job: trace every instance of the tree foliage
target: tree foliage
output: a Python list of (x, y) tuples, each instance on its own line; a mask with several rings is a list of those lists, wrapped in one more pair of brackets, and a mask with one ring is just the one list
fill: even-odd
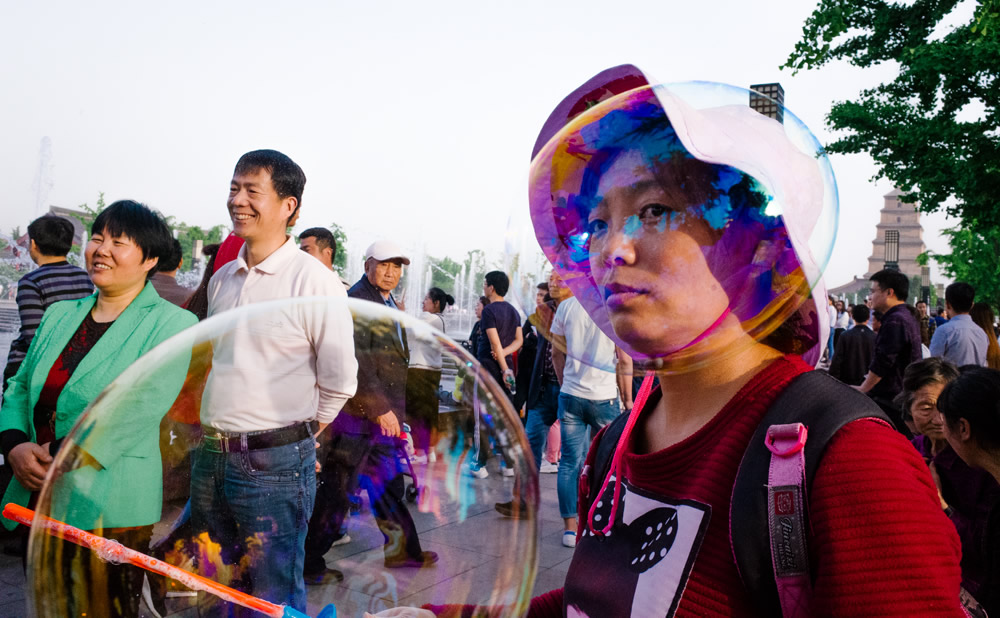
[(947, 236), (951, 250), (951, 254), (940, 254), (926, 253), (924, 259), (928, 256), (939, 263), (946, 275), (955, 280), (967, 282), (976, 289), (976, 300), (988, 303), (996, 313), (1000, 306), (1000, 228), (986, 228), (976, 231), (962, 225), (943, 230), (943, 234)]
[(877, 0), (820, 0), (819, 6), (806, 21), (802, 37), (783, 67), (797, 71), (819, 68), (838, 59), (861, 68), (887, 63), (896, 63), (900, 69), (894, 80), (863, 91), (856, 100), (834, 102), (826, 120), (830, 128), (844, 133), (826, 148), (833, 153), (868, 153), (878, 165), (877, 177), (889, 179), (906, 194), (903, 199), (917, 202), (926, 213), (943, 209), (950, 215), (960, 217), (967, 229), (980, 230), (1000, 226), (1000, 211), (995, 204), (1000, 191), (1000, 23), (997, 0), (980, 0), (974, 18), (940, 35), (939, 24), (950, 16), (961, 0), (916, 0), (906, 3)]

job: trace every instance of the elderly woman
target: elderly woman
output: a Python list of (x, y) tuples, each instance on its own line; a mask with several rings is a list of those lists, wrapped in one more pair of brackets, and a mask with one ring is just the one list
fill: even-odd
[[(630, 413), (595, 437), (581, 479), (579, 540), (563, 587), (533, 600), (530, 616), (834, 615), (959, 616), (959, 541), (942, 510), (926, 464), (869, 400), (812, 369), (827, 333), (825, 296), (810, 241), (835, 197), (814, 137), (804, 153), (786, 133), (799, 125), (786, 109), (784, 126), (749, 109), (745, 90), (729, 106), (710, 103), (717, 90), (702, 84), (656, 87), (637, 69), (628, 65), (606, 70), (579, 88), (555, 109), (535, 143), (529, 191), (535, 234), (550, 261), (600, 328), (661, 383), (654, 391), (647, 377)], [(817, 429), (829, 420), (829, 436)]]
[[(171, 233), (162, 218), (144, 205), (131, 201), (116, 201), (96, 217), (85, 253), (87, 269), (98, 293), (80, 300), (59, 302), (47, 310), (23, 364), (6, 391), (0, 418), (0, 442), (15, 474), (3, 501), (27, 504), (40, 489), (57, 450), (88, 405), (134, 361), (161, 342), (197, 322), (194, 315), (160, 298), (149, 281), (159, 259), (170, 251)], [(158, 424), (181, 388), (189, 359), (180, 358), (163, 365), (155, 380), (129, 394), (128, 414), (102, 419), (103, 431), (90, 431), (83, 443), (70, 445), (74, 451), (67, 457), (68, 469), (56, 477), (51, 497), (51, 515), (78, 527), (101, 532), (131, 547), (144, 551), (161, 513), (162, 472), (158, 446)], [(87, 550), (68, 543), (61, 550), (62, 573), (55, 573), (87, 593), (67, 595), (66, 615), (137, 615), (143, 576), (140, 570), (129, 566), (103, 565)]]
[(972, 468), (961, 460), (945, 439), (944, 429), (945, 423), (937, 405), (942, 390), (959, 376), (959, 371), (954, 365), (940, 358), (933, 357), (908, 365), (903, 378), (903, 390), (899, 397), (903, 413), (916, 437), (911, 441), (928, 465), (938, 490), (941, 505), (954, 524), (962, 543), (962, 586), (976, 598), (982, 596), (989, 558), (984, 552), (986, 529), (992, 507), (1000, 497), (1000, 485), (984, 470)]
[[(1000, 483), (1000, 403), (1000, 371), (973, 366), (962, 367), (962, 374), (946, 386), (939, 396), (937, 404), (944, 418), (944, 433), (946, 440), (962, 460), (970, 466), (986, 471), (996, 482)], [(990, 515), (984, 531), (981, 549), (986, 560), (984, 578), (976, 598), (990, 615), (1000, 614), (1000, 500), (994, 495), (989, 505)]]

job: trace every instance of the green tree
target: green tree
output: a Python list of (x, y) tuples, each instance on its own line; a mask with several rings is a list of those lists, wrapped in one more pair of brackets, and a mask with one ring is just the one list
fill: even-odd
[(106, 204), (103, 191), (100, 191), (96, 203), (96, 207), (91, 207), (86, 203), (80, 204), (77, 208), (84, 214), (71, 213), (72, 216), (81, 222), (85, 230), (89, 232), (93, 222), (100, 213), (106, 208)]
[(980, 0), (974, 17), (939, 36), (942, 21), (949, 19), (961, 0), (916, 0), (904, 3), (881, 0), (822, 0), (804, 25), (802, 37), (783, 67), (798, 71), (818, 68), (838, 59), (862, 68), (890, 62), (899, 66), (894, 80), (863, 91), (855, 100), (834, 102), (827, 118), (827, 126), (844, 134), (826, 147), (832, 153), (868, 153), (878, 165), (877, 178), (888, 178), (925, 212), (943, 210), (962, 219), (965, 230), (987, 230), (1000, 226), (1000, 211), (995, 204), (1000, 191), (1000, 23), (997, 0)]
[(921, 259), (926, 263), (928, 258), (932, 258), (939, 264), (946, 275), (954, 280), (967, 282), (976, 289), (976, 300), (988, 303), (996, 313), (1000, 305), (1000, 228), (987, 228), (983, 230), (973, 230), (963, 226), (958, 226), (942, 230), (948, 238), (951, 254), (934, 254), (929, 252), (922, 255)]
[(193, 249), (196, 241), (201, 240), (203, 245), (221, 243), (224, 238), (226, 229), (223, 225), (217, 225), (207, 230), (181, 222), (174, 224), (174, 217), (169, 217), (168, 221), (171, 225), (182, 248), (183, 262), (182, 271), (189, 271), (194, 268)]
[(431, 265), (431, 287), (436, 287), (440, 288), (446, 292), (453, 295), (456, 288), (455, 278), (460, 274), (462, 265), (449, 257), (439, 259), (428, 256), (428, 260)]
[(334, 269), (341, 277), (345, 277), (347, 272), (347, 253), (346, 249), (347, 237), (346, 233), (341, 226), (336, 223), (331, 223), (329, 228), (333, 235), (336, 244), (337, 250), (333, 261)]

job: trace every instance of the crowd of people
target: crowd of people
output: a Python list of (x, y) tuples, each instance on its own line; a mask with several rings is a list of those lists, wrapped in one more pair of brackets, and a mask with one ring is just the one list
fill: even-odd
[[(909, 279), (894, 269), (872, 274), (867, 302), (852, 307), (811, 285), (807, 228), (813, 160), (796, 149), (770, 121), (750, 110), (720, 114), (684, 105), (627, 64), (598, 74), (562, 101), (545, 124), (532, 155), (530, 206), (536, 234), (553, 267), (526, 322), (506, 297), (512, 282), (502, 270), (486, 273), (467, 347), (521, 415), (537, 471), (556, 471), (563, 546), (575, 549), (564, 586), (532, 599), (528, 616), (768, 615), (963, 615), (1000, 611), (1000, 354), (992, 312), (967, 282), (948, 285), (942, 310), (931, 317), (923, 300), (910, 307)], [(242, 568), (231, 584), (262, 598), (305, 610), (306, 586), (345, 578), (324, 556), (347, 535), (345, 523), (359, 492), (365, 491), (382, 536), (385, 568), (432, 568), (440, 557), (423, 547), (407, 504), (398, 448), (405, 422), (411, 425), (415, 463), (434, 463), (438, 441), (442, 353), (389, 316), (404, 305), (393, 293), (409, 260), (397, 244), (382, 239), (367, 248), (362, 278), (346, 286), (332, 270), (337, 242), (324, 227), (288, 235), (300, 212), (306, 174), (282, 152), (250, 151), (236, 163), (227, 204), (234, 235), (212, 248), (202, 285), (190, 295), (175, 283), (181, 252), (162, 217), (137, 201), (117, 201), (96, 217), (86, 249), (87, 272), (66, 263), (73, 228), (57, 217), (43, 217), (29, 225), (32, 257), (40, 267), (22, 280), (18, 295), (23, 331), (11, 348), (0, 415), (0, 449), (14, 472), (3, 501), (33, 504), (59, 447), (74, 449), (71, 459), (98, 491), (65, 512), (69, 522), (148, 553), (161, 506), (161, 419), (172, 419), (194, 375), (201, 375), (205, 391), (198, 394), (182, 525), (220, 545), (224, 562)], [(354, 298), (375, 304), (371, 321), (359, 320), (341, 303), (283, 313), (266, 335), (238, 327), (162, 367), (134, 417), (86, 444), (64, 442), (75, 421), (106, 386), (151, 348), (202, 319), (252, 304), (305, 297)], [(138, 615), (142, 572), (119, 564), (92, 570), (85, 549), (58, 554), (63, 576), (99, 592), (69, 609), (94, 615)], [(423, 300), (421, 320), (441, 332), (452, 296), (432, 287)], [(480, 435), (465, 474), (486, 479), (493, 446)], [(530, 513), (515, 481), (513, 497), (494, 506), (506, 518)], [(236, 606), (206, 598), (201, 615), (240, 615)], [(67, 505), (81, 487), (66, 481)], [(499, 474), (514, 475), (500, 452)], [(444, 616), (461, 608), (435, 607)]]

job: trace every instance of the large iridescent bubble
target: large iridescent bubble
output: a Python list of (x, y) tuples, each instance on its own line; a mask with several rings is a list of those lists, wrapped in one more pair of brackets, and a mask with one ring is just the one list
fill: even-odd
[[(637, 69), (628, 65), (606, 70), (576, 90), (555, 109), (541, 131), (533, 153), (529, 184), (530, 208), (535, 237), (551, 263), (595, 322), (642, 367), (673, 373), (694, 370), (758, 340), (816, 362), (827, 328), (822, 273), (832, 250), (836, 228), (837, 194), (831, 166), (817, 139), (789, 110), (760, 94), (733, 86), (706, 82), (656, 85)], [(751, 102), (768, 103), (783, 113), (783, 120), (768, 117), (751, 108)]]
[[(414, 461), (407, 440), (392, 441), (392, 457), (376, 468), (359, 466), (341, 497), (352, 504), (337, 533), (350, 538), (324, 554), (327, 567), (343, 572), (343, 582), (334, 577), (307, 587), (309, 616), (315, 616), (331, 602), (343, 618), (395, 608), (448, 604), (473, 605), (492, 616), (519, 616), (527, 609), (536, 570), (538, 484), (534, 466), (521, 425), (502, 390), (459, 345), (421, 321), (374, 303), (351, 299), (301, 298), (247, 306), (217, 315), (172, 338), (137, 361), (95, 400), (66, 438), (39, 497), (29, 545), (29, 602), (36, 616), (77, 615), (86, 607), (91, 615), (119, 615), (107, 595), (108, 554), (73, 550), (69, 542), (46, 532), (39, 524), (44, 516), (105, 536), (121, 535), (121, 528), (152, 526), (152, 538), (135, 548), (171, 565), (233, 588), (244, 588), (249, 562), (262, 560), (287, 571), (287, 557), (252, 551), (254, 546), (267, 546), (267, 536), (287, 533), (265, 508), (258, 517), (270, 523), (238, 540), (250, 549), (233, 554), (190, 518), (193, 482), (199, 470), (191, 464), (193, 453), (211, 443), (212, 429), (201, 426), (205, 401), (240, 400), (237, 380), (218, 380), (205, 389), (212, 372), (232, 371), (235, 359), (224, 352), (235, 335), (271, 339), (281, 348), (275, 324), (307, 314), (321, 319), (333, 305), (347, 303), (354, 319), (355, 337), (406, 335), (409, 348), (420, 344), (442, 355), (443, 373), (431, 386), (430, 453), (425, 461)], [(391, 525), (380, 530), (371, 502), (399, 472), (404, 476), (406, 504), (423, 550), (437, 552), (436, 564), (388, 566), (386, 557), (407, 540), (393, 537)], [(173, 579), (147, 575), (152, 599), (170, 614), (186, 615), (214, 602), (213, 594), (195, 591)], [(134, 504), (108, 504), (107, 479), (119, 486), (133, 487)], [(525, 504), (513, 518), (503, 518), (494, 511), (494, 503), (512, 500)], [(468, 473), (480, 451), (490, 475), (483, 480)], [(247, 473), (254, 476), (262, 452), (244, 453)], [(261, 483), (281, 484), (283, 477), (260, 470)], [(257, 373), (253, 379), (268, 379), (281, 386), (288, 376)], [(334, 434), (326, 433), (320, 440), (323, 454)], [(142, 442), (150, 447), (138, 456), (133, 446)], [(420, 419), (406, 418), (415, 435)], [(341, 460), (320, 455), (325, 466)], [(499, 473), (501, 465), (514, 471), (512, 477)], [(335, 420), (329, 432), (344, 431)], [(105, 464), (111, 477), (97, 473)]]

